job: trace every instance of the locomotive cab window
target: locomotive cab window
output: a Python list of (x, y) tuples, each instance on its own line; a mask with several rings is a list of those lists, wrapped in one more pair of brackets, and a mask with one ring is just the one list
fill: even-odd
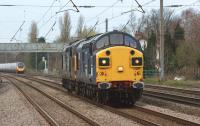
[(23, 68), (24, 66), (24, 64), (23, 63), (19, 63), (18, 66), (19, 68)]
[(107, 36), (105, 36), (99, 40), (96, 44), (96, 48), (98, 49), (104, 47), (104, 46), (108, 46), (109, 44), (109, 37)]
[(110, 37), (110, 41), (111, 45), (123, 45), (123, 34), (111, 34)]
[(124, 37), (125, 45), (135, 48), (137, 48), (137, 44), (136, 40), (135, 40), (129, 36), (125, 35), (127, 36)]

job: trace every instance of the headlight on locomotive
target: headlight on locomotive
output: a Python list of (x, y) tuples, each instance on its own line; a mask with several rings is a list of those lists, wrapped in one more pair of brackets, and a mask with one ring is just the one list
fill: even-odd
[(142, 57), (133, 57), (131, 60), (131, 66), (134, 67), (139, 67), (143, 65)]
[(99, 67), (109, 67), (110, 65), (110, 58), (106, 57), (102, 58), (99, 58)]

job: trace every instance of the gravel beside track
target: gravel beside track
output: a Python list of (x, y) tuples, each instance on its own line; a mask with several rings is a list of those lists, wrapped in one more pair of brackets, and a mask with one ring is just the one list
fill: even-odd
[[(64, 102), (66, 104), (73, 107), (74, 108), (85, 115), (86, 116), (99, 123), (100, 125), (111, 126), (115, 125), (115, 126), (119, 125), (120, 126), (127, 126), (132, 125), (136, 126), (141, 124), (139, 124), (131, 120), (108, 111), (91, 104), (78, 98), (70, 96), (71, 95), (66, 95), (66, 93), (62, 92), (52, 88), (50, 88), (46, 86), (42, 85), (38, 83), (34, 83), (33, 81), (35, 87), (36, 87), (44, 91), (49, 94), (50, 94)], [(26, 79), (22, 80), (25, 81), (29, 81)]]
[[(142, 118), (146, 118), (147, 120), (151, 120), (152, 122), (156, 122), (153, 124), (160, 124), (165, 126), (166, 124), (166, 126), (177, 125), (193, 125), (195, 126), (200, 124), (194, 124), (196, 123), (189, 122), (185, 120), (175, 118), (177, 116), (173, 117), (167, 116), (166, 115), (162, 115), (162, 113), (158, 114), (159, 113), (154, 114), (156, 113), (153, 114), (154, 116), (153, 118), (152, 114), (154, 112), (146, 112), (145, 114), (145, 111), (150, 111), (148, 110), (143, 110), (143, 114), (142, 115), (141, 108), (140, 109), (136, 108), (138, 109), (122, 109), (122, 111), (130, 114), (131, 115), (138, 115), (138, 117)], [(165, 119), (166, 117), (169, 118), (171, 119)], [(72, 99), (70, 102), (73, 101)], [(62, 95), (61, 97), (63, 97)], [(158, 117), (155, 117), (156, 116)]]
[(21, 125), (28, 126), (49, 126), (49, 125), (46, 121), (35, 109), (27, 100), (19, 91), (17, 88), (4, 79), (3, 80), (4, 82), (0, 84), (0, 126), (23, 126)]
[(145, 84), (145, 88), (156, 89), (168, 91), (171, 91), (183, 93), (195, 95), (200, 95), (200, 89), (194, 89), (188, 88), (190, 89), (181, 88), (177, 88), (164, 85), (157, 85), (149, 84)]
[[(161, 100), (163, 99), (156, 98), (145, 96), (143, 96), (141, 100), (138, 102), (137, 103), (137, 104), (141, 104), (147, 106), (145, 105), (149, 105), (165, 109), (171, 110), (175, 112), (176, 113), (180, 113), (189, 115), (194, 116), (200, 117), (200, 111), (199, 107), (191, 106), (183, 104), (172, 102), (174, 101)], [(190, 119), (189, 117), (188, 119)]]
[(170, 110), (171, 109), (167, 109), (160, 107), (159, 107), (152, 105), (138, 103), (138, 105), (143, 107), (144, 108), (145, 108), (155, 111), (162, 113), (169, 113), (167, 114), (175, 117), (182, 118), (186, 120), (190, 120), (192, 122), (199, 123), (200, 125), (200, 117), (196, 116), (194, 116), (178, 112)]
[(168, 92), (164, 92), (152, 90), (147, 89), (149, 90), (144, 90), (143, 95), (146, 96), (153, 97), (166, 100), (175, 102), (189, 105), (200, 107), (200, 98), (193, 97), (189, 96), (191, 97), (187, 96), (178, 94), (173, 94)]
[(18, 86), (30, 96), (31, 96), (32, 99), (45, 111), (56, 121), (58, 125), (62, 125), (79, 126), (83, 126), (90, 125), (84, 121), (62, 107), (52, 100), (48, 98), (39, 92), (30, 87), (26, 85), (21, 83), (17, 83)]

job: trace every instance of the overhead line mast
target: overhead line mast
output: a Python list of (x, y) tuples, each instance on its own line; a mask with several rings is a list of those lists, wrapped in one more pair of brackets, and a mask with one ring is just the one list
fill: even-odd
[(161, 81), (164, 80), (164, 26), (163, 22), (164, 24), (163, 13), (163, 0), (160, 0), (160, 56), (159, 54), (160, 58), (160, 79)]

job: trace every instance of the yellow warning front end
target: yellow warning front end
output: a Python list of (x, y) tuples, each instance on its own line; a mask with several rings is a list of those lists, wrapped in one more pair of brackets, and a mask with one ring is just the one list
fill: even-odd
[(119, 82), (131, 82), (128, 84), (131, 84), (135, 82), (138, 82), (143, 81), (143, 53), (133, 48), (122, 46), (116, 46), (114, 47), (106, 48), (106, 49), (99, 51), (96, 55), (96, 82), (99, 83), (106, 82), (110, 83)]
[(16, 69), (16, 73), (24, 73), (25, 69), (25, 67), (21, 68), (17, 67)]

